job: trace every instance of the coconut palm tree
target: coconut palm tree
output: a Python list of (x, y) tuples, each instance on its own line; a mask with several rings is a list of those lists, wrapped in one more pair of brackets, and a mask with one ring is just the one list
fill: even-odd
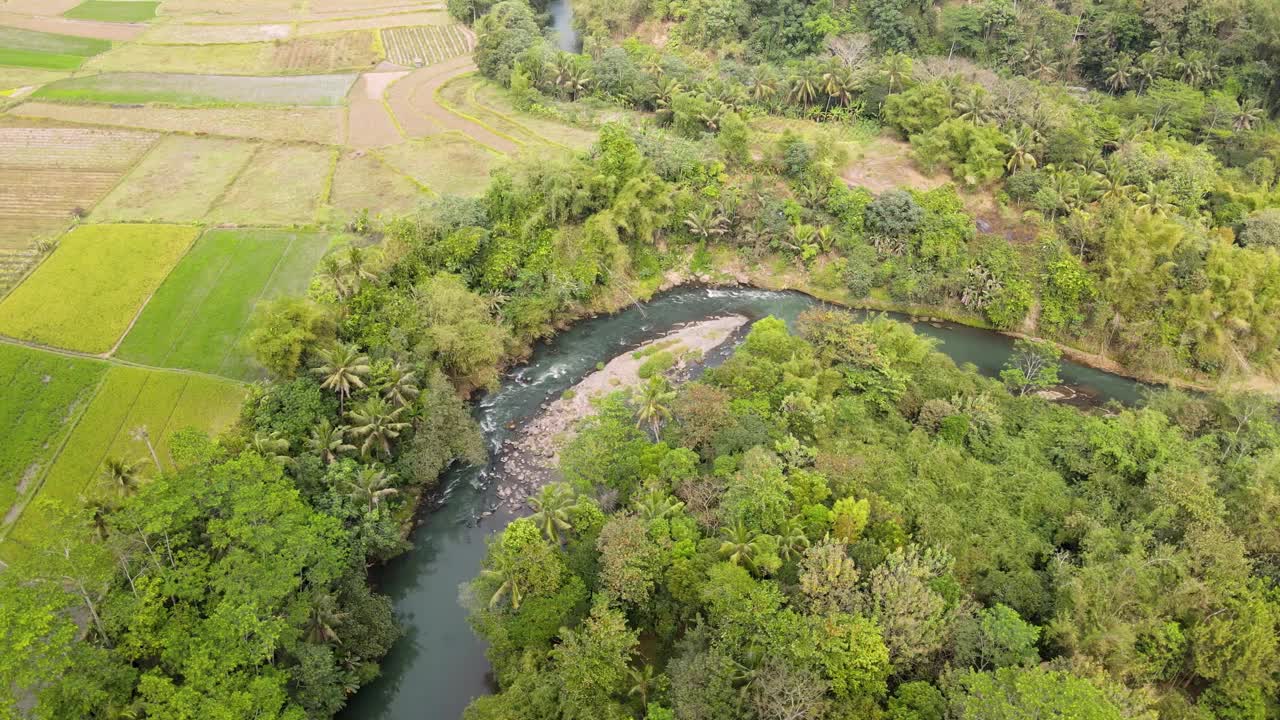
[(789, 80), (789, 86), (788, 99), (793, 102), (797, 102), (808, 108), (816, 99), (822, 85), (821, 74), (811, 65), (807, 63), (798, 67)]
[(1256, 99), (1250, 97), (1243, 101), (1234, 115), (1232, 125), (1234, 130), (1238, 132), (1246, 132), (1251, 130), (1264, 119), (1264, 111)]
[(110, 532), (108, 521), (109, 516), (119, 508), (119, 504), (107, 496), (95, 495), (88, 498), (81, 497), (82, 503), (90, 514), (90, 522), (99, 540), (104, 541), (108, 539)]
[(1136, 197), (1137, 207), (1148, 214), (1163, 216), (1175, 211), (1177, 207), (1172, 203), (1171, 193), (1165, 183), (1149, 181), (1143, 189)]
[(256, 431), (250, 440), (249, 447), (263, 458), (282, 464), (288, 464), (292, 459), (288, 454), (290, 447), (289, 441), (283, 438), (279, 431), (273, 431), (269, 433), (261, 431)]
[(676, 395), (664, 378), (657, 376), (653, 376), (637, 391), (633, 398), (636, 408), (637, 426), (642, 427), (647, 426), (652, 434), (657, 443), (663, 422), (671, 417), (671, 411), (669, 405)]
[(636, 501), (636, 510), (639, 516), (647, 521), (664, 519), (675, 515), (685, 508), (685, 503), (677, 500), (670, 495), (659, 490), (653, 490), (640, 497)]
[(355, 344), (341, 344), (335, 347), (319, 351), (322, 364), (312, 369), (312, 373), (322, 378), (321, 387), (336, 393), (340, 400), (340, 412), (345, 412), (345, 402), (354, 390), (365, 387), (364, 379), (370, 372), (369, 358), (361, 353)]
[(314, 644), (341, 644), (340, 636), (336, 629), (347, 619), (347, 613), (341, 612), (334, 596), (326, 592), (316, 592), (311, 599), (307, 622), (307, 639)]
[(827, 104), (828, 110), (833, 100), (839, 106), (846, 106), (852, 103), (857, 90), (857, 84), (851, 71), (842, 64), (836, 64), (823, 73), (823, 89), (828, 98)]
[(797, 557), (809, 546), (810, 542), (798, 518), (790, 518), (783, 526), (778, 533), (777, 538), (779, 549), (779, 553), (784, 560), (790, 560)]
[(958, 113), (958, 118), (976, 125), (985, 123), (991, 120), (993, 112), (992, 104), (989, 93), (982, 87), (977, 85), (973, 85), (953, 100), (952, 107)]
[(336, 461), (341, 454), (356, 450), (355, 446), (345, 443), (345, 437), (349, 427), (342, 425), (334, 426), (327, 418), (313, 428), (307, 442), (308, 449), (320, 456), (326, 464), (331, 464)]
[(144, 443), (147, 448), (158, 473), (164, 471), (157, 453), (151, 440), (147, 426), (144, 424), (133, 428), (130, 432), (132, 438), (136, 441)]
[(101, 471), (102, 480), (116, 491), (119, 495), (124, 496), (130, 495), (136, 492), (140, 478), (140, 470), (142, 460), (128, 461), (120, 457), (109, 457), (104, 461)]
[(1160, 76), (1163, 63), (1160, 57), (1152, 52), (1148, 52), (1140, 55), (1132, 70), (1133, 77), (1138, 83), (1137, 94), (1143, 94), (1148, 86)]
[(711, 132), (718, 132), (726, 108), (713, 98), (706, 98), (706, 108), (698, 113), (698, 120)]
[(1029, 127), (1023, 125), (1013, 131), (1010, 137), (1010, 154), (1006, 164), (1007, 171), (1011, 172), (1034, 169), (1039, 164), (1032, 150), (1034, 133)]
[(1107, 84), (1113, 95), (1129, 88), (1133, 78), (1133, 61), (1131, 56), (1127, 54), (1119, 54), (1114, 60), (1112, 64), (1104, 68)]
[(889, 93), (893, 93), (903, 89), (911, 82), (913, 66), (911, 58), (903, 53), (895, 53), (885, 57), (882, 62), (880, 72), (886, 83)]
[(628, 666), (627, 671), (631, 685), (628, 691), (628, 696), (638, 696), (642, 707), (648, 707), (648, 699), (656, 684), (654, 667), (650, 664), (646, 663), (639, 668)]
[(779, 91), (777, 78), (770, 68), (762, 65), (755, 69), (748, 83), (748, 90), (752, 99), (765, 106), (771, 106)]
[(382, 396), (396, 407), (405, 407), (412, 403), (419, 395), (420, 391), (416, 383), (416, 372), (397, 360), (393, 364), (388, 373), (388, 377), (383, 383), (380, 388)]
[(564, 540), (561, 533), (572, 529), (569, 512), (581, 502), (579, 496), (565, 483), (552, 483), (542, 487), (538, 495), (527, 498), (528, 505), (534, 510), (534, 519), (548, 540), (560, 545)]
[(336, 256), (328, 255), (322, 259), (320, 267), (320, 275), (327, 280), (337, 296), (341, 299), (346, 299), (349, 295), (347, 268), (340, 262)]
[(511, 606), (513, 610), (519, 610), (523, 597), (523, 592), (518, 577), (509, 569), (496, 570), (492, 569), (485, 569), (480, 572), (482, 578), (492, 581), (497, 581), (498, 585), (490, 598), (488, 605), (490, 609), (496, 608), (501, 602), (504, 597), (510, 597)]
[(355, 281), (357, 290), (361, 282), (374, 280), (376, 276), (368, 267), (367, 258), (363, 249), (352, 243), (347, 249), (346, 271), (350, 278)]
[(366, 505), (370, 513), (385, 500), (399, 493), (398, 489), (393, 486), (397, 478), (384, 470), (369, 466), (364, 466), (359, 470), (354, 478), (347, 481), (346, 485), (349, 495), (355, 502)]
[(739, 565), (754, 573), (755, 569), (754, 558), (759, 549), (759, 536), (749, 531), (740, 519), (733, 527), (721, 527), (721, 534), (723, 539), (719, 551), (720, 557), (736, 565)]
[(363, 456), (367, 458), (376, 453), (386, 457), (390, 456), (393, 442), (406, 430), (410, 427), (410, 423), (399, 420), (405, 408), (394, 408), (382, 397), (375, 396), (367, 399), (347, 414), (351, 424), (350, 432), (353, 437), (363, 440), (360, 449)]
[(727, 233), (727, 220), (716, 208), (710, 205), (704, 205), (697, 210), (689, 212), (686, 216), (684, 223), (692, 235), (704, 241)]

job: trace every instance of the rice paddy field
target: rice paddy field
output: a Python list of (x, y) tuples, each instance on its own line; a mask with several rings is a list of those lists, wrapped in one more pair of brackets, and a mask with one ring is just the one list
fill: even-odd
[(89, 225), (76, 228), (59, 242), (57, 249), (23, 282), (0, 303), (0, 334), (49, 346), (91, 353), (108, 353), (125, 332), (139, 310), (189, 248), (198, 233), (194, 227), (163, 225)]
[(89, 58), (111, 49), (112, 43), (105, 40), (41, 32), (0, 26), (0, 65), (53, 70), (76, 70)]
[(336, 153), (334, 149), (304, 145), (267, 145), (260, 148), (231, 186), (214, 205), (203, 220), (216, 224), (267, 225), (305, 225), (314, 222), (321, 205), (325, 200), (327, 180), (331, 175)]
[(64, 17), (81, 20), (91, 20), (109, 22), (124, 22), (131, 23), (148, 21), (155, 17), (159, 2), (144, 0), (88, 0), (63, 13)]
[(260, 302), (282, 295), (304, 294), (318, 262), (330, 245), (328, 234), (271, 230), (214, 230), (207, 231), (161, 286), (119, 348), (117, 357), (148, 365), (190, 369), (247, 380), (262, 376), (243, 345), (253, 312)]
[(61, 122), (182, 134), (207, 135), (275, 141), (293, 141), (335, 145), (341, 143), (344, 135), (344, 111), (335, 107), (231, 107), (179, 108), (159, 106), (133, 107), (26, 102), (11, 110), (9, 114), (23, 118), (52, 120)]
[(0, 528), (19, 501), (33, 493), (40, 475), (48, 466), (79, 413), (88, 402), (107, 367), (105, 363), (59, 355), (0, 343), (0, 427), (0, 436), (6, 439), (0, 450)]
[(71, 78), (51, 83), (32, 94), (38, 100), (124, 104), (156, 103), (177, 106), (239, 105), (320, 106), (340, 106), (358, 76), (351, 74), (261, 77), (197, 74), (119, 72)]
[(227, 138), (194, 137), (175, 135), (163, 138), (95, 209), (90, 219), (97, 222), (154, 221), (182, 222), (205, 217), (224, 193), (254, 157), (257, 147), (256, 143)]
[(244, 386), (228, 380), (195, 374), (100, 364), (106, 370), (83, 412), (73, 421), (60, 450), (45, 473), (32, 480), (39, 485), (35, 496), (16, 517), (12, 509), (6, 538), (0, 545), (0, 560), (18, 557), (52, 520), (46, 501), (74, 505), (88, 497), (107, 495), (112, 491), (102, 482), (101, 467), (108, 457), (140, 462), (143, 475), (157, 472), (145, 442), (135, 438), (135, 430), (145, 427), (163, 467), (172, 468), (168, 445), (174, 432), (190, 428), (216, 433), (234, 422), (244, 398)]
[(379, 150), (379, 155), (386, 163), (433, 192), (463, 195), (480, 195), (487, 185), (489, 170), (499, 162), (500, 156), (460, 134), (451, 132), (424, 139), (411, 141)]
[(412, 67), (440, 62), (470, 52), (472, 45), (470, 36), (457, 24), (391, 28), (382, 31), (382, 41), (387, 53), (387, 59), (394, 63), (407, 67)]

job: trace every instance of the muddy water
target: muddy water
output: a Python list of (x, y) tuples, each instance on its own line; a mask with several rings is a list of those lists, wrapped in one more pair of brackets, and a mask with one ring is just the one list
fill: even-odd
[[(414, 549), (381, 570), (380, 588), (391, 596), (406, 634), (383, 662), (383, 676), (355, 695), (343, 717), (349, 720), (455, 720), (473, 698), (490, 690), (483, 644), (472, 634), (459, 601), (459, 587), (478, 572), (487, 539), (513, 518), (497, 505), (496, 486), (503, 468), (493, 462), (485, 466), (452, 470), (442, 480), (441, 506), (425, 515), (413, 538)], [(819, 303), (798, 293), (734, 289), (684, 288), (663, 294), (641, 307), (632, 307), (615, 315), (582, 321), (537, 350), (528, 363), (513, 370), (496, 393), (478, 399), (474, 411), (494, 455), (515, 432), (507, 426), (535, 417), (541, 408), (603, 363), (678, 326), (717, 315), (740, 314), (755, 320), (772, 314), (793, 323), (801, 312)], [(960, 363), (973, 363), (983, 374), (996, 375), (1012, 351), (1012, 341), (1002, 335), (956, 325), (916, 323), (916, 331), (943, 341), (938, 348)], [(1094, 398), (1134, 403), (1141, 389), (1135, 381), (1066, 362), (1060, 375), (1075, 389)], [(707, 356), (708, 365), (721, 362), (732, 349), (727, 346)]]

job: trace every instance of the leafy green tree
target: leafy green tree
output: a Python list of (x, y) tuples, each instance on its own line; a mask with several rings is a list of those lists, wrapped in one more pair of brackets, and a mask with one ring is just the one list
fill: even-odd
[(625, 614), (598, 601), (580, 630), (564, 630), (560, 643), (551, 652), (552, 670), (559, 693), (560, 705), (566, 719), (594, 720), (630, 717), (614, 698), (624, 692), (629, 673), (627, 661), (639, 643), (636, 632), (628, 628)]
[(947, 689), (951, 717), (967, 720), (1008, 720), (1039, 716), (1068, 717), (1083, 720), (1119, 720), (1125, 716), (1109, 697), (1107, 692), (1087, 680), (1062, 671), (1052, 671), (1038, 668), (1005, 668), (989, 673), (970, 672), (957, 675)]
[(1014, 344), (1014, 354), (1010, 356), (1000, 374), (1000, 378), (1009, 389), (1022, 395), (1052, 387), (1060, 382), (1059, 372), (1060, 368), (1061, 351), (1053, 342), (1031, 339), (1018, 339)]
[(248, 341), (257, 361), (276, 377), (288, 379), (295, 377), (307, 355), (332, 342), (335, 334), (335, 324), (327, 312), (319, 306), (306, 300), (291, 298), (281, 298), (265, 304), (255, 311), (252, 331)]

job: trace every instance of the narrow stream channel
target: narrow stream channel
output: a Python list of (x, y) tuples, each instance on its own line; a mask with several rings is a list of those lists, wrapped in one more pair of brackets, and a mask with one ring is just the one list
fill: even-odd
[[(484, 467), (456, 468), (442, 477), (443, 506), (427, 513), (413, 537), (414, 549), (387, 565), (379, 574), (380, 589), (391, 596), (406, 634), (384, 660), (382, 676), (355, 695), (342, 717), (351, 720), (456, 720), (472, 698), (490, 691), (483, 645), (471, 632), (459, 600), (459, 588), (477, 573), (485, 551), (485, 539), (505, 526), (513, 517), (502, 511), (480, 517), (496, 505), (494, 492), (500, 466), (492, 461)], [(516, 432), (507, 425), (522, 423), (602, 363), (682, 324), (733, 312), (755, 320), (772, 315), (793, 323), (801, 312), (820, 303), (799, 293), (736, 289), (681, 288), (660, 295), (640, 308), (633, 306), (617, 314), (582, 321), (536, 350), (530, 361), (507, 374), (498, 392), (480, 398), (473, 410), (493, 454)], [(951, 324), (914, 323), (917, 332), (942, 340), (939, 349), (961, 364), (972, 363), (985, 375), (996, 376), (1012, 351), (1012, 340), (1000, 334)], [(1095, 398), (1132, 404), (1138, 400), (1141, 386), (1135, 381), (1064, 361), (1062, 381)], [(729, 348), (706, 358), (709, 365), (724, 360)]]

